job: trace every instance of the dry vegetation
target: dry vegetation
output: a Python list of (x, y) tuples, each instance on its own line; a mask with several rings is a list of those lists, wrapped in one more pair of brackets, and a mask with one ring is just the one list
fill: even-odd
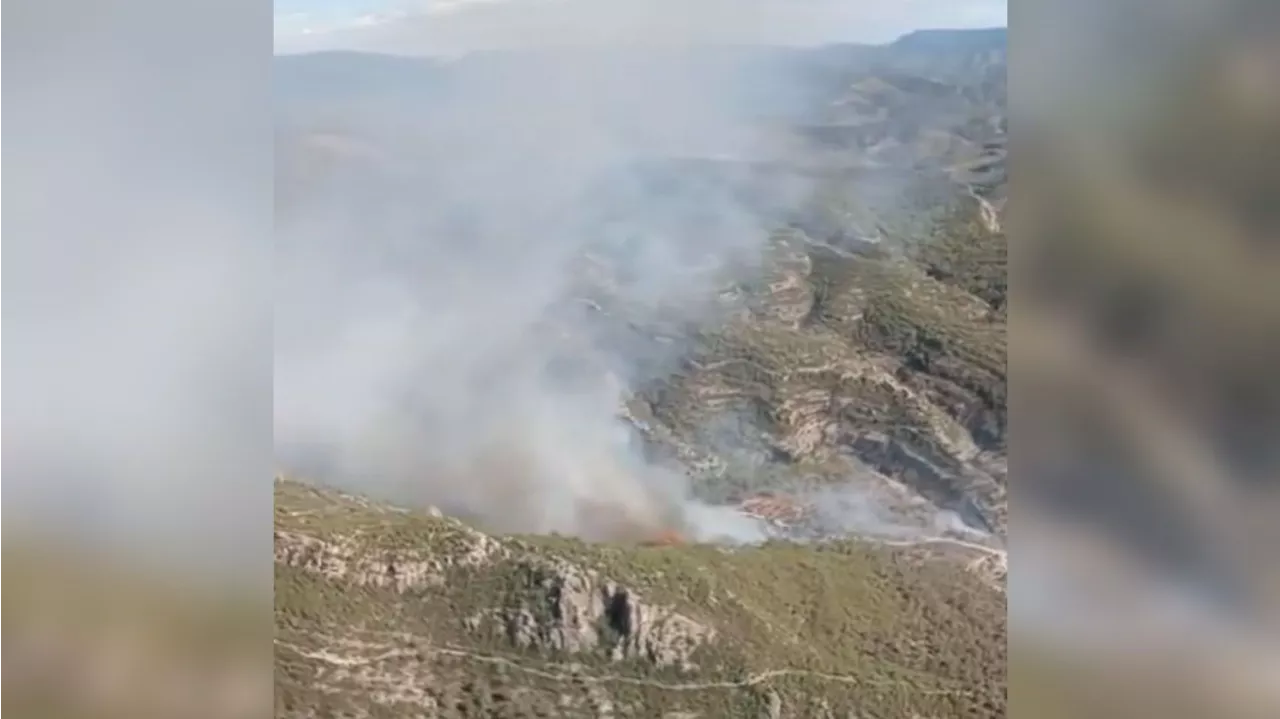
[[(864, 716), (1001, 716), (1004, 711), (1004, 596), (955, 563), (926, 558), (917, 551), (841, 542), (817, 548), (781, 543), (734, 551), (708, 546), (646, 547), (589, 544), (558, 537), (490, 538), (446, 518), (380, 507), (293, 481), (276, 482), (277, 712), (281, 715), (344, 713), (354, 716), (401, 716), (412, 710), (434, 716), (765, 716), (775, 694), (786, 716), (803, 716), (821, 704), (838, 717), (854, 710)], [(605, 604), (600, 616), (591, 616), (590, 590), (578, 606), (565, 597), (580, 577), (593, 592), (607, 588), (627, 596), (627, 613)], [(511, 628), (527, 620), (537, 631), (523, 636)], [(618, 652), (616, 647), (640, 636), (635, 652)], [(579, 617), (608, 625), (606, 631), (576, 623)], [(683, 651), (689, 647), (688, 663), (662, 661)]]
[[(671, 446), (681, 459), (704, 454), (701, 492), (716, 499), (736, 497), (813, 474), (842, 480), (855, 471), (853, 459), (910, 487), (939, 506), (970, 514), (973, 522), (1003, 531), (1004, 473), (995, 466), (1004, 449), (1007, 423), (1006, 328), (1002, 303), (986, 302), (980, 293), (1003, 296), (1003, 235), (974, 220), (979, 208), (970, 202), (940, 221), (933, 238), (915, 246), (933, 265), (878, 247), (847, 253), (815, 242), (797, 229), (778, 233), (771, 244), (764, 277), (744, 291), (750, 310), (699, 337), (682, 368), (644, 392), (637, 401), (654, 443)], [(933, 270), (945, 256), (954, 272), (940, 279)], [(756, 457), (742, 458), (741, 447), (759, 446)]]

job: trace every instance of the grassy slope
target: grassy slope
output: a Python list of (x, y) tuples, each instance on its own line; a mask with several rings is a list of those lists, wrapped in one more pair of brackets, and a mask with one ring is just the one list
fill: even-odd
[[(402, 716), (435, 705), (435, 716), (596, 716), (601, 702), (612, 703), (617, 716), (657, 716), (682, 711), (705, 717), (754, 716), (778, 697), (785, 716), (806, 716), (816, 701), (838, 713), (855, 709), (865, 716), (901, 716), (912, 711), (928, 716), (998, 716), (1004, 708), (1004, 597), (953, 562), (924, 559), (917, 549), (877, 549), (848, 542), (817, 549), (781, 544), (731, 552), (709, 547), (651, 547), (590, 545), (558, 537), (490, 539), (448, 519), (385, 508), (285, 480), (276, 485), (277, 568), (276, 581), (278, 715), (346, 711), (359, 715)], [(666, 607), (713, 629), (716, 637), (695, 651), (696, 670), (661, 669), (642, 659), (611, 661), (602, 648), (569, 654), (547, 649), (515, 647), (500, 634), (469, 626), (466, 619), (512, 606), (537, 606), (543, 600), (529, 573), (560, 562), (607, 577), (656, 606)], [(302, 535), (319, 540), (310, 562), (286, 551)], [(343, 559), (320, 559), (325, 547), (340, 548)], [(387, 565), (396, 565), (400, 583), (385, 578)]]

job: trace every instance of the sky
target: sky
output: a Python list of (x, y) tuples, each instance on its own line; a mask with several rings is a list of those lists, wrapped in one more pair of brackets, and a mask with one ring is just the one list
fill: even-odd
[(278, 53), (339, 49), (356, 49), (429, 55), (450, 55), (474, 50), (534, 45), (666, 40), (686, 40), (807, 45), (829, 42), (886, 42), (914, 29), (1006, 26), (1007, 0), (275, 0), (275, 45)]

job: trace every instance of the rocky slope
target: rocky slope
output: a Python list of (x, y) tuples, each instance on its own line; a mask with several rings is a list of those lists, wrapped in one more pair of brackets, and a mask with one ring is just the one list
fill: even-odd
[(728, 500), (763, 489), (812, 493), (826, 490), (878, 494), (885, 502), (909, 513), (912, 499), (925, 498), (931, 506), (956, 512), (969, 528), (1002, 535), (1005, 523), (1005, 327), (1003, 317), (1003, 237), (980, 231), (981, 237), (946, 237), (921, 246), (917, 262), (870, 245), (863, 253), (838, 251), (795, 231), (776, 233), (771, 243), (769, 269), (756, 286), (744, 288), (746, 309), (713, 330), (700, 334), (679, 370), (655, 383), (630, 404), (631, 413), (653, 443), (668, 447), (700, 476), (697, 482), (705, 496)]
[[(879, 547), (848, 541), (810, 548), (785, 543), (738, 551), (708, 546), (649, 547), (591, 544), (555, 537), (491, 537), (431, 511), (403, 511), (284, 479), (276, 483), (276, 716), (595, 717), (1002, 716), (1004, 710), (1004, 599), (1000, 592), (960, 561), (940, 561), (930, 546)], [(981, 553), (957, 547), (971, 565), (984, 558)]]

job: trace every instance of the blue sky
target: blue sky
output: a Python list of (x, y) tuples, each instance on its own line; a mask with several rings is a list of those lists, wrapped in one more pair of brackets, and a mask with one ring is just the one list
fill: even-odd
[(1007, 0), (274, 0), (277, 52), (348, 47), (429, 54), (526, 43), (535, 35), (545, 43), (556, 43), (556, 35), (569, 30), (568, 39), (633, 36), (664, 37), (671, 33), (722, 40), (804, 44), (835, 41), (884, 41), (913, 29), (929, 27), (981, 27), (1007, 24)]

